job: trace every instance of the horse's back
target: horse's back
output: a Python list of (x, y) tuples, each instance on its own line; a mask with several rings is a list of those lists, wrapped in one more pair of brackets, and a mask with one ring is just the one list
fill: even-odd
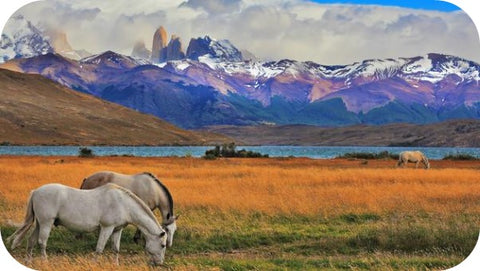
[(58, 225), (62, 225), (74, 231), (92, 231), (99, 227), (99, 221), (107, 220), (112, 223), (118, 219), (124, 220), (125, 213), (128, 195), (118, 186), (114, 184), (109, 184), (90, 190), (82, 190), (58, 184), (48, 184), (39, 188), (34, 191), (34, 210), (39, 220), (42, 221), (55, 220)]
[(52, 183), (50, 184), (46, 184), (38, 188), (33, 191), (32, 196), (35, 200), (39, 201), (43, 201), (47, 202), (55, 200), (57, 202), (67, 201), (72, 191), (77, 189), (75, 189), (58, 183)]
[(76, 204), (75, 195), (75, 189), (61, 184), (53, 183), (44, 185), (34, 190), (32, 194), (33, 208), (35, 213), (37, 217), (40, 221), (52, 219), (58, 216), (62, 209), (72, 204)]
[(149, 173), (140, 173), (132, 175), (128, 175), (110, 171), (101, 171), (91, 175), (84, 180), (81, 186), (81, 189), (91, 189), (102, 186), (109, 183), (115, 184), (125, 188), (131, 191), (148, 205), (152, 209), (159, 204), (159, 196), (164, 195), (158, 190), (161, 189), (155, 177)]
[(104, 185), (108, 183), (112, 183), (115, 179), (122, 178), (122, 174), (110, 171), (101, 171), (93, 174), (84, 179), (80, 188), (81, 189), (93, 189)]
[(38, 188), (33, 191), (33, 196), (36, 200), (40, 200), (44, 202), (53, 202), (63, 206), (74, 205), (79, 203), (82, 201), (88, 202), (101, 201), (105, 200), (113, 195), (120, 194), (123, 194), (118, 191), (116, 191), (117, 185), (113, 184), (109, 184), (89, 190), (83, 190), (63, 185), (61, 184), (53, 183), (44, 185)]
[(422, 152), (418, 151), (404, 151), (399, 154), (400, 159), (410, 160), (410, 161), (418, 159), (420, 159), (424, 156)]

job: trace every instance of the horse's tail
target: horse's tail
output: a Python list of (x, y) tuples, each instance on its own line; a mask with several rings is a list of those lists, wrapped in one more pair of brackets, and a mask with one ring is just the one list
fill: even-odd
[(6, 239), (7, 243), (9, 243), (13, 240), (11, 247), (12, 250), (18, 246), (28, 231), (34, 223), (35, 219), (35, 216), (33, 208), (33, 190), (28, 201), (27, 209), (25, 218), (24, 223), (21, 227), (14, 232), (11, 236)]

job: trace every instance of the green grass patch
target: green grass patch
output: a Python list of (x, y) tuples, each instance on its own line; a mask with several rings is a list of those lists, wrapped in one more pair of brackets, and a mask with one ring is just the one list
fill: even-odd
[[(167, 249), (166, 262), (170, 267), (183, 267), (194, 266), (207, 269), (217, 267), (223, 270), (270, 270), (287, 269), (291, 270), (344, 269), (368, 270), (373, 269), (431, 269), (448, 268), (457, 264), (471, 252), (477, 239), (480, 215), (444, 215), (423, 213), (406, 215), (398, 214), (350, 213), (330, 218), (320, 216), (280, 215), (272, 216), (256, 212), (247, 214), (215, 212), (211, 210), (190, 209), (181, 211), (183, 219), (178, 221), (178, 228), (172, 248)], [(85, 234), (82, 239), (77, 239), (76, 234), (58, 226), (52, 230), (47, 249), (48, 254), (68, 255), (87, 254), (94, 252), (98, 234), (94, 233)], [(133, 242), (134, 227), (129, 226), (124, 231), (121, 242), (122, 258), (134, 254), (144, 253), (144, 247)], [(11, 227), (1, 227), (2, 237), (7, 238), (15, 229)], [(21, 248), (13, 252), (18, 257), (23, 258), (24, 250)], [(109, 243), (105, 252), (111, 251)], [(40, 256), (37, 248), (35, 255)]]

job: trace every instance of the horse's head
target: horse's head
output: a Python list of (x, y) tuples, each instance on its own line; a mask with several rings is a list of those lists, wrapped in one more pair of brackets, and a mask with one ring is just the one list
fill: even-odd
[(429, 169), (430, 168), (430, 164), (428, 160), (425, 155), (422, 155), (422, 161), (424, 165), (425, 169)]
[(165, 255), (167, 239), (166, 234), (166, 232), (162, 230), (161, 234), (155, 235), (147, 234), (146, 237), (146, 250), (150, 255), (152, 264), (156, 266), (161, 265), (163, 264)]
[(176, 224), (176, 220), (179, 218), (179, 214), (178, 216), (173, 216), (169, 218), (168, 222), (163, 225), (163, 228), (167, 234), (167, 247), (171, 247), (173, 243), (173, 239), (175, 232), (177, 228)]

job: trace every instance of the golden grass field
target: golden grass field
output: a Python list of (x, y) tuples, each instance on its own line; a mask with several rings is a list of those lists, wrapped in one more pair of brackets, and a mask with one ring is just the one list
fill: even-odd
[[(395, 168), (396, 160), (373, 160), (369, 161), (337, 159), (321, 160), (301, 158), (222, 159), (212, 161), (194, 158), (97, 157), (93, 158), (61, 157), (29, 157), (1, 156), (0, 161), (0, 225), (4, 227), (23, 221), (26, 203), (31, 190), (47, 183), (60, 183), (78, 188), (85, 177), (99, 170), (110, 170), (130, 174), (147, 171), (156, 175), (169, 189), (174, 199), (176, 212), (181, 214), (178, 224), (179, 241), (183, 234), (215, 236), (222, 231), (228, 232), (251, 227), (253, 231), (268, 233), (280, 231), (269, 223), (276, 217), (286, 217), (285, 230), (299, 221), (290, 220), (296, 217), (305, 217), (310, 231), (316, 227), (314, 221), (326, 221), (325, 227), (340, 217), (351, 214), (374, 214), (380, 218), (375, 224), (341, 225), (348, 233), (339, 232), (335, 238), (355, 234), (362, 236), (356, 229), (384, 229), (404, 219), (409, 221), (405, 227), (420, 225), (427, 228), (430, 222), (435, 229), (480, 230), (469, 228), (473, 225), (480, 226), (480, 161), (431, 161), (432, 169)], [(103, 270), (116, 269), (108, 258), (108, 252), (104, 260), (91, 261), (92, 254), (73, 251), (51, 252), (53, 244), (49, 243), (46, 250), (50, 255), (50, 262), (34, 259), (32, 266), (40, 269)], [(440, 253), (432, 256), (430, 252), (408, 254), (408, 249), (399, 254), (379, 249), (373, 251), (361, 250), (353, 256), (348, 253), (333, 252), (325, 257), (340, 257), (339, 261), (348, 261), (362, 257), (373, 262), (375, 268), (397, 269), (388, 263), (410, 257), (431, 258), (449, 263), (458, 263), (465, 253)], [(166, 261), (175, 262), (169, 267), (177, 270), (204, 269), (216, 269), (221, 262), (215, 262), (216, 258), (223, 259), (224, 251), (214, 251), (187, 253), (177, 246), (176, 250), (168, 251)], [(227, 251), (229, 260), (246, 264), (251, 260), (268, 269), (278, 268), (262, 262), (269, 248), (269, 244)], [(143, 249), (139, 247), (132, 251), (127, 245), (127, 250), (122, 250), (120, 269), (148, 270)], [(271, 251), (278, 251), (279, 258), (297, 257), (311, 261), (318, 260), (324, 256), (320, 250), (316, 255), (306, 254), (299, 245), (294, 252), (284, 253), (284, 244), (270, 244)], [(433, 225), (442, 221), (455, 221), (464, 217), (468, 222), (447, 226)], [(16, 258), (23, 262), (24, 248), (19, 248), (13, 253)], [(245, 220), (259, 215), (263, 217), (254, 224), (249, 224)], [(302, 236), (292, 241), (291, 245), (303, 242)], [(124, 243), (132, 240), (122, 241), (121, 248), (125, 247)], [(84, 250), (95, 251), (93, 246)], [(182, 256), (175, 256), (176, 251)]]

